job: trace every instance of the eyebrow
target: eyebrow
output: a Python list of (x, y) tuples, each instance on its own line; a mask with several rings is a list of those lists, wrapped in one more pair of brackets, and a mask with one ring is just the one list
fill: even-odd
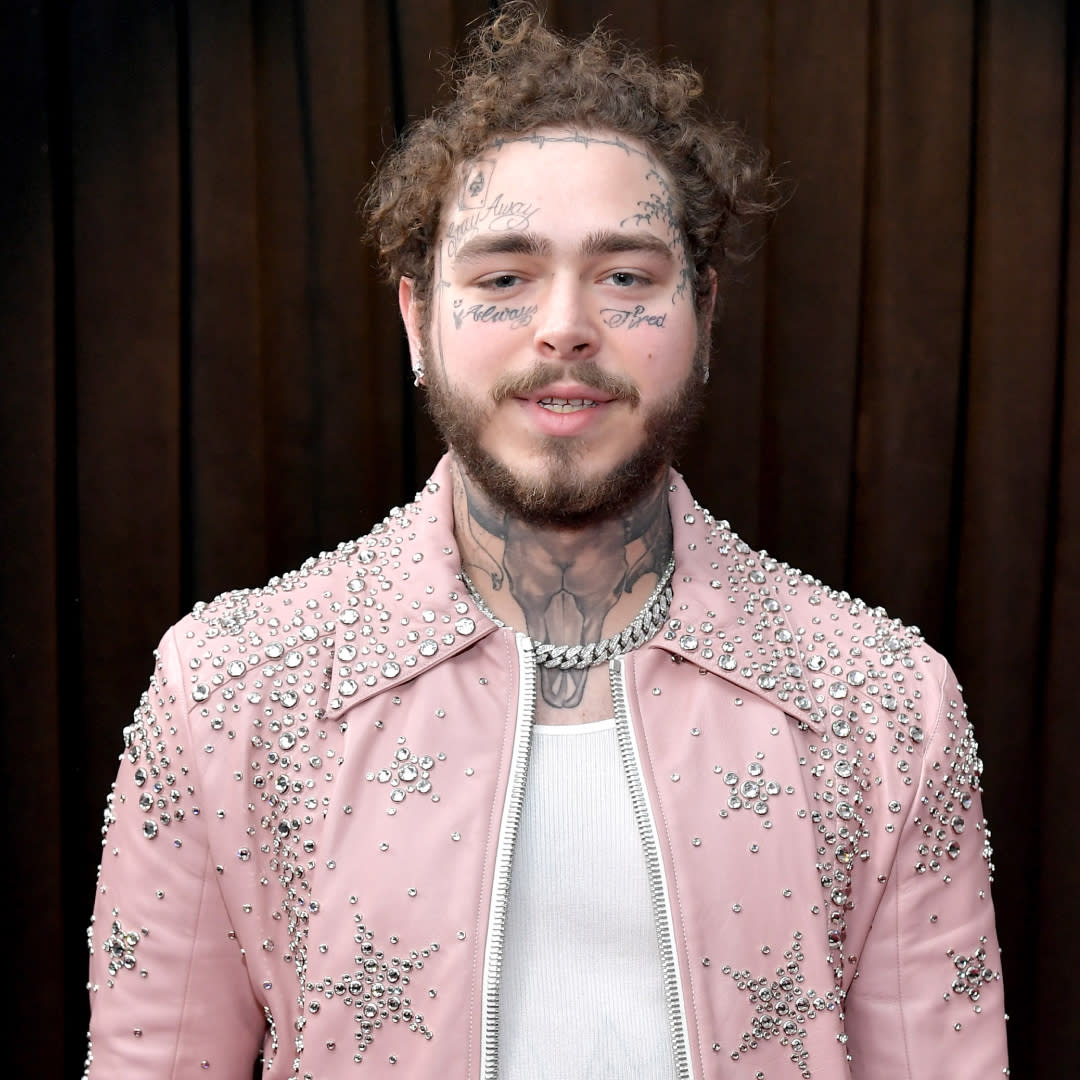
[(602, 230), (587, 234), (581, 246), (581, 254), (586, 257), (611, 254), (639, 252), (656, 254), (670, 261), (674, 261), (674, 255), (670, 246), (654, 234), (642, 231), (622, 232), (611, 230)]
[[(519, 231), (476, 234), (463, 244), (454, 255), (454, 262), (467, 262), (493, 255), (513, 254), (531, 256), (547, 256), (553, 251), (551, 241), (534, 233)], [(671, 246), (653, 234), (645, 231), (623, 232), (612, 230), (599, 230), (586, 235), (580, 247), (580, 254), (586, 258), (610, 254), (644, 252), (655, 254), (669, 261), (675, 261)]]
[(474, 236), (461, 245), (454, 256), (455, 262), (476, 260), (490, 255), (513, 254), (532, 256), (541, 256), (551, 254), (551, 241), (531, 233), (514, 231), (480, 234)]

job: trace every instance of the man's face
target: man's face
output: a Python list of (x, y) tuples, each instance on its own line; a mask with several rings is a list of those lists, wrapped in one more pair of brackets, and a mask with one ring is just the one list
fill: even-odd
[(708, 311), (700, 318), (694, 302), (692, 275), (667, 174), (640, 146), (606, 133), (584, 134), (554, 129), (498, 141), (464, 169), (462, 182), (444, 208), (429, 305), (413, 304), (411, 281), (402, 281), (401, 301), (412, 349), (423, 355), (433, 417), (465, 469), (497, 505), (533, 523), (579, 525), (618, 513), (642, 497), (667, 467), (696, 415), (708, 343)]

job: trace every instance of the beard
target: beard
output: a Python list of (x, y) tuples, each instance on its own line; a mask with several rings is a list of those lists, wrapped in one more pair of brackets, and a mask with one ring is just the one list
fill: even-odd
[(704, 404), (703, 377), (708, 351), (708, 334), (703, 335), (687, 378), (666, 398), (650, 406), (643, 419), (641, 445), (604, 477), (583, 476), (580, 465), (589, 452), (581, 439), (547, 436), (539, 444), (548, 466), (540, 478), (518, 476), (480, 444), (493, 409), (503, 400), (535, 391), (563, 376), (629, 405), (632, 410), (641, 408), (639, 391), (631, 380), (605, 373), (589, 360), (571, 365), (541, 362), (523, 375), (503, 377), (491, 390), (487, 406), (447, 386), (437, 363), (427, 371), (427, 407), (435, 425), (465, 471), (496, 508), (532, 526), (582, 528), (621, 515), (642, 498), (675, 461), (696, 426)]

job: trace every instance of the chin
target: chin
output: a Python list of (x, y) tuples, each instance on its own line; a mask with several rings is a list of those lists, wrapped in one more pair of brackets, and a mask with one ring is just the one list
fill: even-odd
[(501, 461), (477, 444), (467, 442), (451, 447), (465, 471), (496, 509), (529, 525), (562, 528), (585, 528), (620, 516), (652, 492), (666, 472), (669, 463), (664, 447), (647, 441), (632, 455), (606, 472), (584, 474), (580, 467), (580, 454), (562, 442), (557, 453), (549, 453), (542, 461), (520, 469)]

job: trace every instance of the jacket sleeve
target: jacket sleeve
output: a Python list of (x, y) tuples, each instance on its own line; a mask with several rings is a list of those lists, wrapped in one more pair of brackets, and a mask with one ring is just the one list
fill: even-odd
[(150, 686), (125, 733), (125, 747), (105, 815), (103, 849), (92, 922), (89, 930), (91, 1019), (85, 1080), (206, 1080), (250, 1080), (266, 1024), (221, 895), (203, 813), (213, 809), (200, 789), (194, 741), (187, 726), (189, 706), (171, 633), (162, 641)]
[(906, 797), (874, 808), (880, 818), (891, 819), (899, 833), (894, 858), (846, 1000), (846, 1026), (854, 1080), (983, 1080), (1008, 1074), (1000, 955), (990, 891), (992, 869), (989, 831), (983, 818), (980, 782), (982, 764), (954, 674), (942, 664), (945, 671), (937, 713), (926, 715), (925, 752)]

